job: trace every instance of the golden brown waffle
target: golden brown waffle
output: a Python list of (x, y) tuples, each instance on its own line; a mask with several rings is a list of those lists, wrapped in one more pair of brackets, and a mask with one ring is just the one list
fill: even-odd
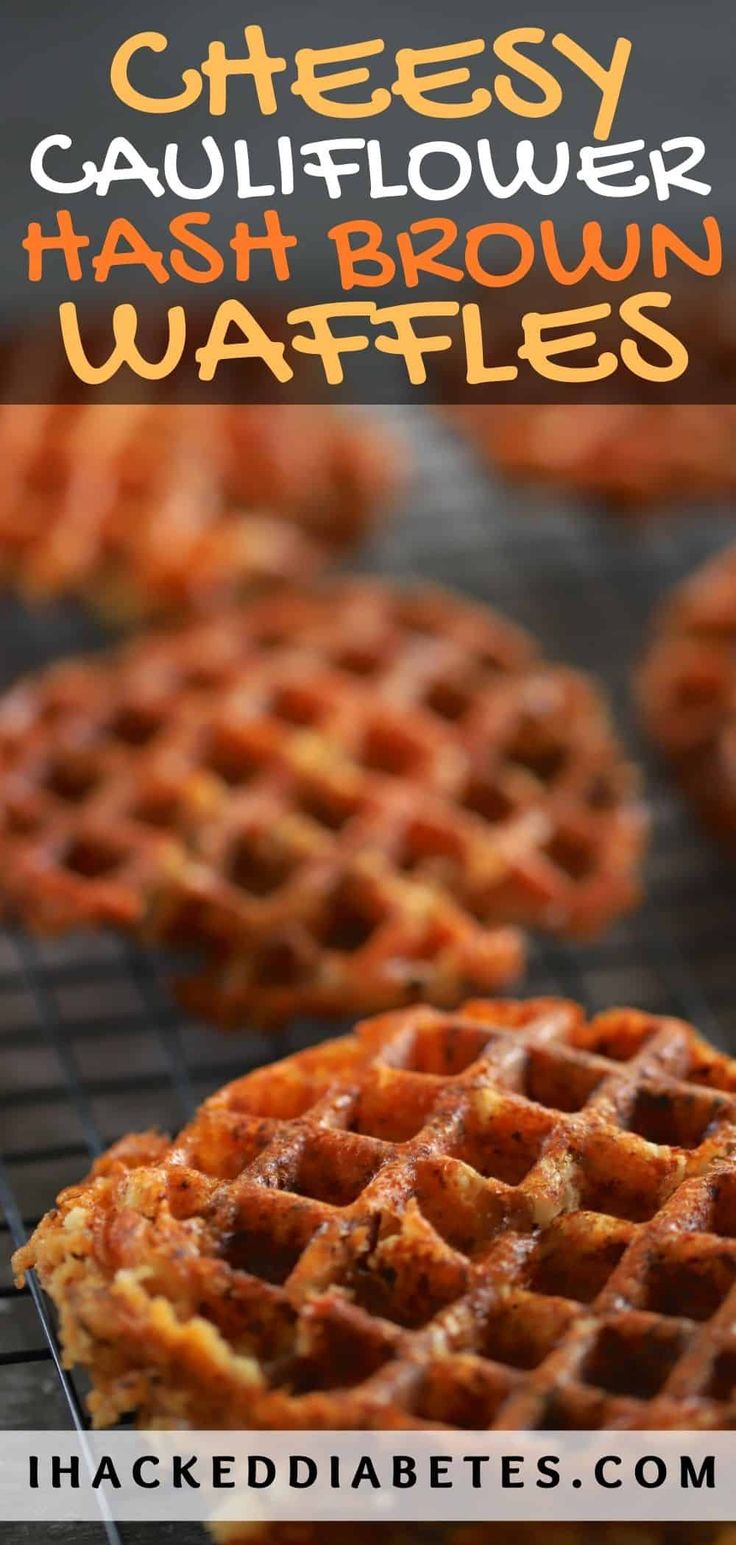
[(736, 1062), (713, 1050), (685, 1022), (617, 1009), (588, 1022), (575, 1004), (549, 999), (526, 1002), (470, 1002), (453, 1016), (422, 1006), (367, 1020), (352, 1034), (256, 1070), (210, 1097), (174, 1143), (152, 1133), (126, 1138), (99, 1160), (86, 1182), (66, 1190), (14, 1261), (18, 1275), (34, 1267), (57, 1307), (66, 1361), (86, 1366), (92, 1381), (91, 1412), (99, 1424), (134, 1411), (143, 1425), (300, 1428), (727, 1428), (736, 1418)]
[(736, 841), (736, 549), (729, 549), (714, 558), (677, 589), (657, 619), (654, 638), (639, 678), (639, 693), (644, 719), (654, 739), (671, 759), (684, 789), (717, 832), (732, 841)]
[(62, 664), (19, 686), (0, 703), (0, 853), (6, 894), (26, 922), (45, 932), (91, 923), (128, 926), (160, 941), (196, 946), (206, 957), (188, 998), (206, 1017), (279, 1021), (297, 1012), (362, 1013), (423, 998), (452, 1006), (469, 989), (489, 990), (512, 979), (520, 967), (519, 924), (584, 934), (600, 928), (635, 899), (642, 826), (631, 778), (596, 687), (576, 672), (540, 662), (528, 637), (485, 609), (435, 590), (399, 591), (368, 581), (334, 584), (314, 594), (271, 599), (175, 635), (152, 636), (107, 657)]
[(193, 407), (143, 404), (0, 407), (0, 575), (32, 597), (81, 592), (102, 609), (123, 616), (209, 607), (260, 586), (303, 580), (335, 550), (358, 540), (398, 476), (396, 452), (386, 435), (362, 420), (328, 407), (290, 406)]
[(722, 498), (736, 493), (736, 407), (721, 404), (699, 405), (571, 405), (558, 404), (487, 407), (463, 406), (452, 410), (453, 420), (468, 434), (489, 462), (510, 477), (547, 484), (608, 505), (633, 511), (671, 503)]

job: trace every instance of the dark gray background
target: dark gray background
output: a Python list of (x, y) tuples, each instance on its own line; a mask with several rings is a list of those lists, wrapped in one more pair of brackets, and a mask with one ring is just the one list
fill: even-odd
[[(579, 253), (578, 227), (585, 218), (598, 218), (613, 236), (627, 220), (665, 219), (684, 233), (708, 211), (720, 217), (729, 261), (733, 259), (736, 224), (733, 136), (735, 86), (733, 64), (736, 23), (732, 0), (660, 0), (593, 5), (587, 0), (537, 0), (520, 10), (517, 0), (463, 0), (461, 5), (379, 0), (367, 7), (320, 0), (306, 6), (289, 0), (243, 6), (231, 0), (213, 0), (205, 6), (182, 0), (134, 0), (124, 8), (79, 0), (56, 6), (31, 2), (4, 6), (3, 181), (0, 193), (0, 321), (47, 315), (60, 298), (91, 299), (106, 315), (115, 299), (147, 299), (158, 308), (182, 299), (213, 309), (218, 293), (235, 293), (235, 282), (190, 287), (173, 278), (163, 287), (137, 269), (119, 269), (105, 285), (66, 283), (59, 261), (50, 261), (44, 285), (28, 286), (20, 243), (30, 218), (49, 226), (64, 198), (37, 189), (28, 174), (31, 150), (47, 133), (64, 131), (74, 138), (75, 154), (55, 153), (59, 175), (73, 175), (84, 157), (99, 162), (112, 135), (125, 134), (157, 165), (169, 139), (182, 144), (181, 174), (202, 180), (201, 136), (212, 133), (224, 147), (239, 135), (249, 140), (257, 180), (270, 180), (271, 150), (279, 133), (292, 134), (296, 143), (336, 135), (377, 135), (385, 143), (387, 175), (401, 181), (408, 145), (440, 137), (469, 144), (487, 134), (502, 170), (519, 138), (551, 148), (558, 139), (590, 144), (599, 95), (574, 67), (551, 49), (538, 57), (559, 76), (567, 94), (560, 111), (543, 120), (516, 118), (494, 103), (487, 113), (464, 121), (421, 118), (398, 101), (382, 116), (353, 122), (314, 115), (289, 92), (295, 50), (383, 36), (387, 52), (370, 64), (376, 85), (392, 79), (392, 54), (398, 46), (427, 46), (479, 36), (487, 38), (522, 22), (566, 32), (607, 62), (617, 33), (632, 37), (634, 47), (610, 140), (645, 139), (650, 147), (673, 135), (694, 133), (706, 140), (707, 162), (694, 174), (713, 184), (709, 200), (676, 190), (666, 205), (647, 195), (631, 200), (597, 198), (573, 178), (553, 200), (525, 193), (499, 204), (474, 181), (464, 195), (441, 206), (412, 198), (368, 201), (363, 177), (347, 178), (341, 202), (330, 202), (320, 182), (302, 177), (292, 198), (268, 200), (281, 209), (284, 226), (300, 235), (291, 284), (279, 291), (279, 307), (340, 295), (335, 265), (324, 232), (334, 220), (373, 216), (389, 231), (436, 212), (449, 212), (461, 228), (496, 217), (532, 226), (545, 216), (555, 219), (571, 262)], [(271, 52), (285, 55), (291, 68), (276, 80), (280, 111), (270, 119), (259, 116), (249, 81), (234, 80), (227, 117), (210, 119), (204, 99), (186, 111), (157, 117), (132, 111), (116, 100), (108, 81), (110, 59), (124, 38), (142, 29), (160, 30), (171, 40), (165, 55), (142, 54), (135, 62), (134, 78), (151, 91), (174, 92), (183, 67), (202, 63), (210, 38), (222, 38), (232, 56), (241, 51), (244, 22), (262, 22)], [(172, 193), (157, 199), (134, 183), (121, 183), (100, 199), (93, 190), (66, 199), (78, 226), (98, 241), (115, 214), (135, 219), (151, 242), (168, 252), (167, 221), (184, 206)], [(204, 206), (214, 216), (208, 237), (225, 246), (237, 218), (261, 222), (259, 201), (237, 201), (231, 178)], [(522, 314), (526, 284), (512, 290), (482, 291), (497, 317)], [(474, 82), (491, 85), (498, 64), (490, 50), (470, 63)], [(363, 372), (376, 367), (371, 355), (352, 363), (357, 392), (370, 400), (370, 381)], [(255, 262), (252, 293), (268, 287), (269, 265)], [(389, 291), (355, 293), (392, 301), (407, 296), (396, 286)], [(575, 303), (558, 289), (559, 305)], [(240, 298), (248, 299), (252, 289), (240, 286)]]

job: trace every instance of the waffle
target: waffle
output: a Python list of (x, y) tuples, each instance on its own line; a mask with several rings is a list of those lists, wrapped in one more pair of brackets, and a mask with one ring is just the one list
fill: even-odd
[(358, 539), (398, 475), (396, 456), (386, 435), (329, 407), (202, 407), (136, 404), (130, 405), (7, 406), (0, 409), (0, 461), (4, 469), (0, 499), (0, 576), (32, 598), (80, 592), (105, 612), (122, 617), (210, 606), (263, 585), (300, 580), (324, 564), (329, 553)]
[(453, 419), (470, 437), (491, 464), (512, 478), (547, 484), (620, 509), (635, 511), (668, 504), (723, 498), (736, 492), (736, 407), (724, 405), (568, 405), (561, 404), (463, 407), (453, 409)]
[(458, 1545), (733, 1545), (733, 1525), (651, 1522), (635, 1524), (569, 1523), (546, 1521), (542, 1523), (413, 1524), (297, 1523), (267, 1525), (256, 1523), (215, 1524), (208, 1526), (219, 1545), (377, 1545)]
[(653, 738), (671, 760), (684, 789), (716, 832), (736, 845), (736, 548), (717, 555), (678, 589), (658, 617), (653, 641), (638, 680), (642, 713)]
[(635, 899), (642, 823), (631, 779), (596, 688), (578, 673), (541, 662), (527, 636), (482, 607), (431, 589), (401, 592), (370, 581), (333, 584), (314, 594), (272, 598), (180, 633), (146, 638), (110, 656), (57, 665), (0, 701), (0, 854), (6, 895), (26, 923), (48, 933), (87, 923), (128, 927), (158, 942), (197, 948), (204, 958), (184, 997), (200, 1014), (226, 1022), (280, 1022), (299, 1012), (360, 1014), (425, 999), (450, 1007), (468, 990), (492, 991), (519, 971), (522, 926), (583, 934), (595, 932)]
[(353, 1033), (250, 1073), (209, 1098), (173, 1144), (153, 1133), (125, 1138), (97, 1162), (87, 1180), (66, 1190), (14, 1261), (18, 1277), (33, 1267), (57, 1308), (67, 1364), (84, 1364), (92, 1381), (91, 1414), (99, 1425), (134, 1411), (142, 1424), (213, 1428), (400, 1429), (430, 1427), (513, 1430), (730, 1428), (736, 1413), (736, 1062), (713, 1050), (685, 1022), (615, 1009), (590, 1021), (569, 1001), (541, 999), (527, 1003), (471, 1001), (453, 1016), (421, 1005), (366, 1021)]

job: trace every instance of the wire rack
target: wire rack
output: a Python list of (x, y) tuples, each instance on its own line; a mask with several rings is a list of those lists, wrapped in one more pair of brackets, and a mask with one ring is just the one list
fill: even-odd
[[(733, 983), (736, 936), (736, 879), (689, 815), (639, 739), (629, 700), (630, 671), (640, 651), (652, 606), (669, 585), (734, 534), (728, 510), (658, 518), (637, 529), (591, 510), (585, 519), (554, 498), (498, 486), (478, 467), (469, 451), (425, 410), (408, 408), (401, 416), (421, 469), (404, 508), (386, 527), (365, 565), (381, 572), (433, 578), (497, 605), (535, 632), (550, 655), (594, 670), (605, 681), (631, 749), (645, 767), (653, 830), (645, 905), (599, 942), (578, 948), (536, 940), (523, 991), (570, 994), (592, 1010), (623, 1002), (687, 1017), (718, 1044), (736, 1049), (736, 994)], [(252, 1033), (224, 1036), (184, 1018), (168, 994), (164, 963), (120, 939), (97, 935), (43, 944), (11, 930), (0, 934), (0, 1208), (5, 1215), (0, 1250), (0, 1425), (10, 1427), (84, 1426), (83, 1385), (61, 1368), (52, 1315), (34, 1280), (20, 1296), (10, 1281), (9, 1256), (62, 1186), (80, 1177), (92, 1157), (122, 1132), (151, 1125), (175, 1130), (207, 1092), (249, 1068), (334, 1031), (334, 1026), (303, 1024), (275, 1039)], [(3, 674), (9, 679), (53, 656), (101, 642), (95, 626), (69, 606), (32, 616), (5, 600)], [(101, 1515), (99, 1526), (51, 1526), (58, 1545), (163, 1545), (175, 1535), (165, 1526), (117, 1526)], [(32, 1530), (9, 1524), (0, 1534), (5, 1545), (37, 1545)], [(176, 1545), (200, 1545), (201, 1531), (176, 1527)]]

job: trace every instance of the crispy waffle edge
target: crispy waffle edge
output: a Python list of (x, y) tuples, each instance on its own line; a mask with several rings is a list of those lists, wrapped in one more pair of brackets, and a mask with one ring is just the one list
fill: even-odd
[(99, 1426), (134, 1411), (143, 1425), (303, 1428), (502, 1427), (728, 1427), (736, 1424), (736, 1162), (736, 1062), (711, 1048), (686, 1023), (622, 1008), (588, 1020), (574, 1004), (558, 999), (466, 1003), (454, 1016), (421, 1006), (367, 1020), (351, 1034), (256, 1070), (210, 1097), (173, 1144), (153, 1133), (124, 1138), (96, 1163), (88, 1179), (64, 1192), (13, 1261), (19, 1281), (32, 1268), (57, 1307), (65, 1363), (87, 1368), (93, 1385), (89, 1409)]
[(736, 847), (736, 758), (734, 754), (736, 687), (736, 548), (728, 548), (708, 560), (673, 591), (655, 615), (650, 642), (635, 681), (641, 717), (650, 736), (670, 762), (683, 791), (715, 833)]

